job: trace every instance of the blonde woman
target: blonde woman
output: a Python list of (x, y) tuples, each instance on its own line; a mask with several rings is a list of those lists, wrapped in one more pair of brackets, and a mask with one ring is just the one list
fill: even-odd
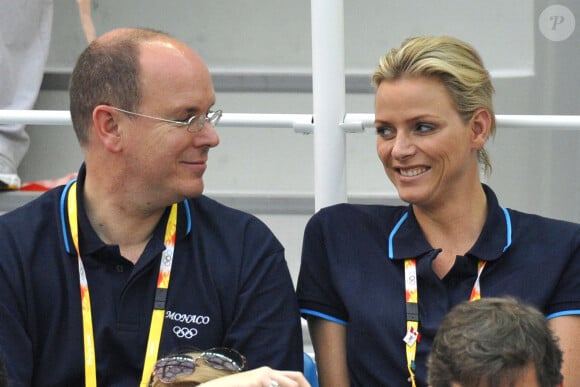
[(532, 303), (546, 315), (553, 330), (560, 340), (564, 354), (563, 373), (566, 385), (580, 385), (580, 284), (580, 225), (536, 216), (501, 207), (493, 189), (481, 183), (480, 172), (491, 173), (491, 165), (484, 146), (496, 130), (492, 100), (493, 86), (479, 54), (468, 44), (453, 37), (413, 37), (382, 57), (372, 79), (376, 87), (375, 116), (378, 155), (388, 177), (408, 206), (337, 205), (319, 211), (309, 222), (305, 231), (298, 294), (302, 313), (308, 320), (316, 356), (321, 386), (426, 386), (426, 360), (438, 325), (451, 307), (465, 300), (490, 296), (511, 295)]

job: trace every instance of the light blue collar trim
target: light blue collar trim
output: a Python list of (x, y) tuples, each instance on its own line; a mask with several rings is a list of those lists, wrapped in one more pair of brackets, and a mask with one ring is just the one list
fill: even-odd
[[(67, 224), (67, 196), (71, 186), (78, 179), (74, 179), (69, 181), (64, 188), (60, 198), (60, 213), (62, 232), (65, 249), (68, 254), (72, 253), (71, 247), (69, 243), (68, 237)], [(187, 227), (186, 234), (190, 233), (192, 229), (192, 218), (190, 206), (189, 202), (187, 199), (182, 202), (184, 203), (187, 220)]]
[[(400, 219), (395, 226), (391, 232), (389, 236), (388, 245), (388, 256), (390, 260), (394, 259), (394, 255), (393, 240), (396, 234), (402, 225), (408, 217), (408, 212), (405, 213)], [(512, 227), (511, 218), (509, 212), (506, 208), (502, 208), (506, 222), (506, 244), (503, 249), (503, 253), (511, 246), (512, 242)]]
[(508, 211), (506, 208), (502, 208), (505, 217), (506, 223), (506, 244), (503, 249), (503, 253), (504, 252), (511, 246), (512, 240), (512, 225), (510, 216)]
[[(78, 180), (75, 178), (67, 183), (61, 194), (60, 203), (60, 213), (62, 232), (65, 249), (68, 254), (72, 253), (69, 242), (68, 238), (67, 225), (68, 223), (66, 217), (67, 216), (66, 211), (67, 206), (66, 205), (67, 194), (69, 191), (72, 184)], [(77, 193), (72, 193), (75, 194)]]
[(408, 217), (408, 212), (405, 212), (405, 213), (400, 219), (397, 223), (394, 228), (391, 232), (389, 236), (388, 247), (388, 256), (390, 260), (394, 259), (393, 239), (401, 226), (406, 220)]
[(188, 234), (191, 232), (192, 226), (192, 220), (190, 206), (189, 202), (187, 199), (183, 201), (183, 203), (185, 207), (187, 218), (187, 229), (186, 234)]

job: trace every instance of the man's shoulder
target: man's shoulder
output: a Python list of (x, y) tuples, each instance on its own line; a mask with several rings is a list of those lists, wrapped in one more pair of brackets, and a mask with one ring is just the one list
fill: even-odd
[(188, 201), (190, 208), (192, 222), (197, 224), (204, 228), (210, 228), (224, 232), (229, 232), (233, 230), (237, 232), (244, 228), (247, 232), (262, 234), (263, 233), (272, 233), (269, 227), (260, 219), (256, 215), (231, 207), (205, 195), (202, 195), (198, 197), (189, 199)]
[(193, 215), (198, 214), (213, 218), (226, 218), (231, 220), (236, 219), (251, 219), (256, 217), (249, 213), (224, 204), (217, 200), (205, 195), (202, 195), (197, 197), (188, 199)]
[(54, 222), (59, 210), (60, 202), (60, 198), (62, 191), (62, 187), (58, 187), (44, 193), (24, 204), (0, 215), (0, 224), (15, 226), (22, 224), (26, 224), (28, 225), (44, 221), (49, 221)]
[(283, 247), (271, 228), (263, 221), (254, 215), (228, 206), (206, 196), (200, 196), (188, 200), (191, 223), (191, 241), (195, 243), (198, 238), (205, 238), (204, 246), (215, 251), (228, 250), (242, 252), (248, 252), (251, 256), (255, 252), (262, 251), (269, 254), (282, 251)]
[(5, 252), (4, 259), (0, 260), (3, 264), (10, 265), (20, 259), (30, 263), (39, 258), (45, 261), (53, 258), (58, 260), (62, 246), (62, 225), (59, 211), (60, 193), (63, 189), (59, 188), (47, 192), (27, 203), (15, 209), (0, 216), (0, 249)]

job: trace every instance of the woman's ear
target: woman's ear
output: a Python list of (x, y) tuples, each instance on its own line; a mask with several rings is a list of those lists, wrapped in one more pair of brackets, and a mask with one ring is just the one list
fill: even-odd
[(121, 120), (126, 119), (122, 114), (124, 114), (107, 105), (98, 105), (93, 111), (93, 122), (95, 137), (110, 152), (116, 152), (120, 151), (122, 146), (121, 139), (121, 130), (119, 124)]
[(482, 149), (487, 141), (490, 135), (492, 122), (492, 118), (490, 112), (485, 109), (481, 108), (476, 110), (471, 120), (472, 142), (475, 149)]

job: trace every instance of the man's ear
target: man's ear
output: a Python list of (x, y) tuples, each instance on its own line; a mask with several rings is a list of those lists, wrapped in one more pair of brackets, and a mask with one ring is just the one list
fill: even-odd
[(492, 121), (491, 113), (487, 109), (480, 108), (474, 113), (470, 123), (470, 127), (472, 132), (472, 142), (475, 149), (482, 149), (490, 136)]
[(96, 139), (102, 143), (105, 148), (111, 152), (119, 152), (122, 146), (121, 140), (122, 138), (119, 122), (127, 117), (122, 116), (123, 113), (119, 112), (108, 105), (98, 105), (93, 111), (93, 128)]

